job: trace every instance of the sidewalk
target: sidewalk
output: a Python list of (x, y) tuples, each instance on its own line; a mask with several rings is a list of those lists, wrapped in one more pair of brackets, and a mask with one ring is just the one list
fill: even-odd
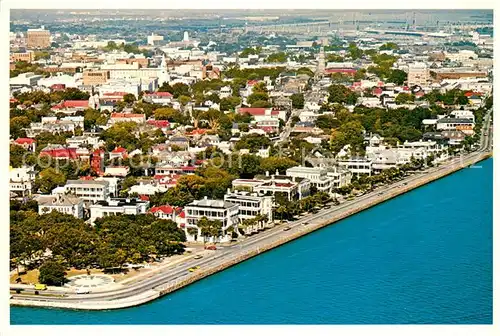
[(180, 264), (190, 259), (194, 258), (195, 255), (201, 255), (205, 257), (210, 254), (211, 251), (205, 250), (200, 250), (200, 251), (186, 255), (178, 256), (173, 256), (154, 268), (151, 268), (146, 271), (140, 273), (123, 280), (115, 282), (115, 283), (123, 285), (133, 283), (144, 279), (152, 276), (156, 274), (161, 272), (167, 268)]

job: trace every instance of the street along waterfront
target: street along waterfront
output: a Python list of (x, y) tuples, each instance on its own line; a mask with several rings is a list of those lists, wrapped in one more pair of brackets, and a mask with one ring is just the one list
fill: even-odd
[(492, 158), (479, 163), (480, 169), (466, 169), (343, 220), (336, 225), (331, 226), (245, 262), (143, 306), (113, 311), (78, 311), (16, 307), (11, 307), (11, 323), (16, 324), (168, 324), (259, 323), (330, 323), (492, 323)]

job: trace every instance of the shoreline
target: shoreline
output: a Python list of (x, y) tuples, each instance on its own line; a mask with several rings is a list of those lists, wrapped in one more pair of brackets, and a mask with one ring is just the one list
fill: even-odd
[[(271, 229), (271, 234), (261, 236), (257, 235), (255, 240), (245, 241), (232, 247), (240, 247), (240, 251), (246, 246), (254, 244), (258, 246), (239, 253), (230, 251), (203, 261), (205, 265), (200, 271), (181, 276), (141, 292), (113, 300), (90, 300), (84, 296), (67, 302), (53, 300), (49, 297), (40, 296), (28, 299), (10, 299), (11, 306), (21, 306), (83, 310), (102, 310), (121, 309), (141, 305), (178, 290), (209, 276), (231, 267), (251, 258), (325, 227), (336, 224), (343, 219), (389, 200), (454, 173), (491, 157), (492, 152), (479, 152), (470, 155), (465, 160), (453, 163), (456, 159), (441, 167), (435, 167), (435, 171), (430, 171), (418, 176), (411, 176), (399, 182), (386, 186), (387, 190), (380, 194), (380, 190), (368, 194), (352, 203), (342, 206), (343, 210), (333, 207), (329, 212), (342, 211), (334, 215), (319, 213), (305, 217), (289, 224), (293, 228), (285, 234), (279, 225), (278, 231)], [(285, 236), (260, 244), (258, 242), (272, 237), (278, 232)], [(303, 222), (310, 222), (304, 226)], [(326, 220), (323, 216), (327, 216)]]

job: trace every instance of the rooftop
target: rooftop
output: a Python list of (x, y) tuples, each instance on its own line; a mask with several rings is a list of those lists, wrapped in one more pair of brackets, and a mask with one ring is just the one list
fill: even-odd
[(201, 200), (196, 200), (187, 205), (187, 207), (207, 207), (211, 208), (228, 209), (232, 208), (238, 205), (228, 202), (222, 200), (218, 200), (208, 199), (206, 198)]

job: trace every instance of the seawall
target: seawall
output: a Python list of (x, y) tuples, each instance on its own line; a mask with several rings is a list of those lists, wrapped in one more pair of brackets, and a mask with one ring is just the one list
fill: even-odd
[(398, 196), (424, 185), (444, 177), (457, 171), (465, 167), (476, 163), (490, 157), (491, 153), (484, 153), (477, 157), (469, 159), (461, 165), (457, 165), (440, 171), (435, 175), (420, 179), (406, 186), (387, 193), (373, 201), (332, 217), (317, 224), (310, 224), (300, 231), (290, 234), (271, 243), (257, 248), (242, 255), (240, 255), (222, 264), (195, 274), (182, 281), (165, 288), (160, 291), (160, 296), (166, 295), (206, 277), (233, 266), (243, 261), (247, 260), (272, 249), (304, 236), (314, 231), (333, 224), (354, 214)]
[(408, 183), (408, 185), (386, 192), (373, 200), (355, 207), (349, 210), (333, 216), (320, 222), (301, 227), (301, 230), (288, 234), (264, 245), (261, 245), (249, 251), (231, 256), (229, 260), (214, 266), (206, 266), (201, 270), (191, 273), (172, 283), (168, 283), (129, 298), (111, 301), (87, 302), (83, 300), (79, 302), (59, 302), (55, 301), (51, 302), (46, 299), (42, 301), (20, 300), (11, 299), (11, 305), (36, 306), (89, 310), (97, 310), (120, 309), (139, 305), (176, 291), (197, 281), (233, 266), (241, 262), (252, 258), (260, 254), (273, 249), (324, 227), (334, 224), (347, 217), (410, 191), (451, 174), (466, 167), (491, 157), (491, 153), (478, 153), (478, 155), (470, 158), (460, 163), (455, 164), (438, 171), (424, 175), (416, 180)]

